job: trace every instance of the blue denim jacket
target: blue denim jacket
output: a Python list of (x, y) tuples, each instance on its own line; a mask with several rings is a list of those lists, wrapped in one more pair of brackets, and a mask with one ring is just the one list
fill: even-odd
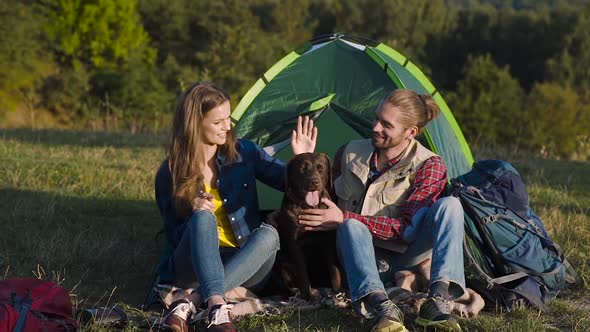
[[(260, 226), (261, 222), (256, 185), (256, 179), (280, 191), (284, 191), (285, 163), (268, 155), (264, 150), (250, 141), (241, 139), (237, 141), (238, 157), (234, 163), (229, 162), (225, 156), (218, 154), (216, 162), (219, 170), (217, 185), (224, 207), (239, 245), (243, 245), (252, 231)], [(172, 178), (167, 158), (161, 165), (156, 175), (155, 184), (155, 190), (156, 202), (164, 224), (164, 232), (167, 240), (166, 250), (159, 265), (158, 272), (161, 280), (171, 280), (171, 268), (170, 259), (183, 234), (186, 220), (178, 217), (175, 212), (172, 196)]]

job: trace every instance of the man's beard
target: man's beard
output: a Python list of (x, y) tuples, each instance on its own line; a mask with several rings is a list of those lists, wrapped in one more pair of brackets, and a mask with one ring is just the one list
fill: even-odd
[(378, 138), (377, 140), (374, 134), (371, 140), (371, 141), (374, 148), (380, 150), (392, 148), (397, 146), (403, 142), (403, 139), (398, 142), (393, 141), (390, 137), (385, 137), (379, 136), (379, 140)]

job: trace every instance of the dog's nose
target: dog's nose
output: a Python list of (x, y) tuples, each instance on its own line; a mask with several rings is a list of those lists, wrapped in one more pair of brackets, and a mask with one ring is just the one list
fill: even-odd
[(315, 186), (318, 186), (320, 184), (320, 180), (316, 178), (315, 178), (311, 180), (311, 184)]

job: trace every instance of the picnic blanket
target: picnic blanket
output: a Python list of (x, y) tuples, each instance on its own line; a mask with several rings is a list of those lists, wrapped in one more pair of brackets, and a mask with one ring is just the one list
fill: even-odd
[[(344, 293), (335, 293), (330, 289), (320, 287), (319, 291), (323, 295), (321, 300), (314, 302), (302, 299), (296, 295), (286, 298), (279, 296), (273, 296), (261, 298), (244, 287), (238, 287), (225, 294), (232, 307), (232, 315), (237, 318), (248, 315), (264, 316), (269, 315), (276, 315), (293, 310), (304, 311), (325, 308), (346, 308), (351, 306), (351, 299)], [(427, 294), (422, 292), (413, 292), (400, 287), (388, 287), (386, 291), (390, 299), (406, 314), (416, 314), (419, 310), (421, 304), (426, 300)], [(475, 316), (483, 309), (485, 303), (482, 297), (468, 288), (468, 294), (457, 300), (451, 302), (451, 308), (455, 314), (466, 317)], [(167, 307), (176, 300), (187, 297), (194, 289), (182, 289), (169, 285), (156, 285), (156, 289), (164, 306)], [(203, 308), (198, 308), (197, 313), (193, 315), (191, 323), (207, 319), (207, 310)], [(358, 309), (359, 313), (367, 318), (371, 318), (371, 312), (361, 305)], [(162, 324), (162, 315), (150, 317), (151, 323), (157, 325)]]

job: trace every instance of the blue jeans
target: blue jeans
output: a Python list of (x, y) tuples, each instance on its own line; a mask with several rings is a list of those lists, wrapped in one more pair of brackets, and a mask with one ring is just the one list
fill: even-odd
[[(425, 251), (413, 248), (414, 244), (422, 249), (432, 248), (431, 279), (431, 284), (438, 281), (446, 281), (450, 283), (449, 294), (455, 299), (463, 294), (465, 285), (463, 255), (464, 217), (462, 208), (458, 199), (453, 197), (445, 197), (440, 199), (429, 209), (425, 212), (419, 226), (416, 230), (419, 238), (415, 242), (411, 243), (406, 253), (402, 254), (391, 253), (389, 263), (393, 266), (403, 259), (410, 261), (414, 257), (409, 257)], [(357, 301), (374, 291), (384, 291), (384, 285), (380, 277), (392, 277), (394, 273), (379, 273), (373, 241), (373, 237), (366, 226), (357, 220), (349, 219), (338, 227), (337, 234), (337, 245), (339, 249), (339, 254), (345, 268), (352, 300)]]
[(243, 246), (239, 248), (219, 247), (216, 219), (210, 211), (196, 211), (188, 221), (179, 244), (174, 253), (174, 285), (185, 288), (195, 288), (206, 302), (213, 295), (224, 296), (225, 292), (238, 286), (242, 286), (252, 289), (260, 288), (269, 277), (280, 244), (278, 233), (274, 227), (264, 223), (252, 232)]

